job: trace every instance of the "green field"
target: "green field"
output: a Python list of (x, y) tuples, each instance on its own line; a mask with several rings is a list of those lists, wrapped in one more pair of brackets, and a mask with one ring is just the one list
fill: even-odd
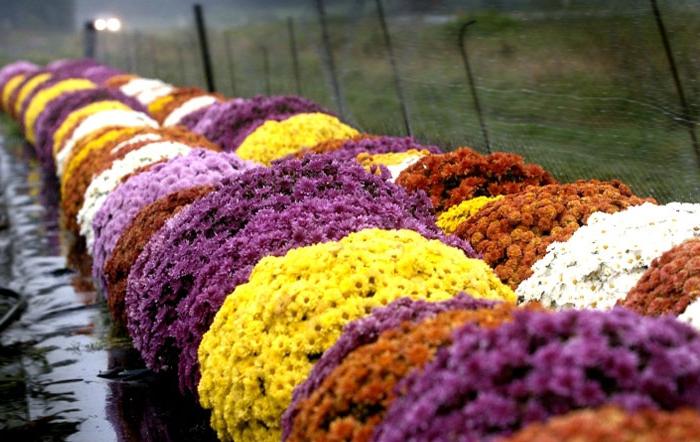
[[(656, 25), (646, 3), (637, 7), (605, 11), (574, 11), (566, 14), (542, 13), (485, 13), (434, 17), (390, 16), (389, 23), (414, 135), (420, 140), (449, 148), (465, 145), (486, 151), (457, 45), (457, 31), (466, 19), (477, 19), (468, 32), (467, 45), (493, 150), (514, 151), (544, 165), (563, 181), (584, 178), (620, 178), (640, 194), (651, 195), (662, 201), (679, 200), (700, 201), (700, 165), (691, 145), (687, 127), (681, 123), (678, 100)], [(367, 132), (401, 135), (404, 129), (386, 51), (373, 9), (367, 5), (362, 11), (329, 17), (332, 46), (346, 110), (345, 118)], [(264, 45), (269, 55), (269, 78), (272, 94), (295, 93), (286, 23), (283, 19), (209, 31), (217, 83), (223, 94), (234, 95), (224, 41), (227, 31), (232, 49), (236, 94), (244, 97), (265, 92)], [(122, 34), (100, 42), (102, 60), (177, 83), (204, 85), (193, 30), (162, 29), (152, 33)], [(699, 48), (700, 15), (696, 10), (665, 7), (665, 18), (681, 76), (695, 116), (700, 109)], [(323, 60), (318, 21), (313, 14), (295, 16), (303, 94), (337, 111)], [(43, 62), (53, 52), (47, 51), (34, 57)]]

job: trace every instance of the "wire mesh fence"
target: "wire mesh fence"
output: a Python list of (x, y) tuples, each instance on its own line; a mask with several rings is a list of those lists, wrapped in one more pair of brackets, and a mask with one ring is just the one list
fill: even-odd
[[(563, 181), (584, 178), (621, 179), (642, 195), (652, 195), (661, 201), (700, 201), (700, 149), (694, 139), (700, 114), (700, 2), (696, 0), (604, 1), (545, 0), (535, 1), (406, 1), (374, 0), (330, 1), (311, 0), (248, 6), (243, 17), (232, 3), (216, 2), (204, 8), (216, 90), (228, 96), (249, 96), (257, 94), (300, 94), (321, 103), (364, 131), (401, 136), (409, 132), (424, 143), (435, 143), (446, 149), (467, 145), (482, 151), (513, 151), (543, 165)], [(145, 76), (156, 76), (179, 85), (207, 86), (190, 4), (182, 5), (190, 24), (154, 27), (128, 27), (121, 33), (99, 35), (98, 56), (103, 61)], [(3, 48), (15, 48), (3, 58), (50, 58), (80, 54), (80, 35), (65, 35), (47, 40), (3, 36)]]

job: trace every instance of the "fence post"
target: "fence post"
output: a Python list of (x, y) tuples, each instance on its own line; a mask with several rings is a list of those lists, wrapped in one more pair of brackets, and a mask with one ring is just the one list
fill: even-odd
[(334, 59), (327, 24), (324, 0), (316, 0), (316, 6), (319, 16), (321, 31), (321, 42), (324, 49), (328, 69), (330, 74), (332, 90), (340, 118), (345, 118), (345, 110), (343, 102)]
[(412, 136), (412, 131), (410, 123), (409, 116), (397, 63), (394, 52), (390, 34), (387, 25), (382, 0), (375, 0), (379, 21), (392, 71), (396, 93), (398, 98), (402, 114), (405, 131), (408, 136)]
[(96, 55), (97, 35), (96, 29), (92, 20), (84, 22), (83, 40), (84, 46), (84, 57), (86, 58), (95, 59)]
[(202, 59), (206, 85), (209, 92), (216, 92), (213, 74), (211, 59), (209, 48), (206, 26), (203, 13), (203, 9), (201, 4), (193, 4), (193, 8), (198, 36), (198, 38)]
[(233, 48), (231, 42), (231, 31), (226, 31), (224, 34), (224, 39), (227, 64), (229, 75), (231, 87), (231, 93), (234, 98), (237, 94), (234, 59)]
[(290, 45), (290, 53), (292, 61), (293, 75), (294, 75), (296, 90), (297, 95), (302, 95), (302, 91), (300, 69), (298, 57), (298, 51), (297, 46), (293, 19), (291, 17), (287, 17), (287, 23), (288, 33)]
[(458, 38), (458, 42), (464, 66), (468, 84), (472, 94), (474, 107), (477, 115), (487, 151), (490, 155), (491, 149), (488, 131), (484, 118), (474, 78), (465, 44), (465, 38), (468, 27), (477, 22), (474, 20), (470, 20), (462, 25)]
[(650, 0), (653, 13), (664, 49), (673, 81), (678, 95), (679, 101), (681, 107), (683, 123), (687, 127), (698, 166), (700, 166), (700, 147), (692, 118), (691, 112), (680, 77), (667, 32), (660, 10), (658, 6), (657, 0)]

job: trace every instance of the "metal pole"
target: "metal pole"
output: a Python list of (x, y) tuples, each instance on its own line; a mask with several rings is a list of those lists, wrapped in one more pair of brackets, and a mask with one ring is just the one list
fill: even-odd
[(214, 82), (213, 72), (209, 48), (205, 22), (203, 14), (203, 10), (201, 4), (194, 4), (193, 8), (197, 30), (205, 77), (206, 85), (209, 92), (215, 92), (216, 90)]
[(377, 11), (384, 40), (393, 74), (395, 90), (399, 101), (403, 119), (405, 131), (408, 136), (412, 136), (412, 131), (409, 118), (408, 111), (403, 91), (402, 84), (396, 60), (390, 35), (386, 21), (382, 1), (380, 0), (375, 0)]
[(302, 95), (302, 89), (301, 82), (300, 69), (298, 57), (298, 53), (293, 19), (290, 17), (288, 17), (287, 22), (288, 31), (290, 46), (290, 52), (292, 61), (293, 73), (295, 81), (297, 95)]
[(231, 31), (224, 32), (224, 39), (227, 64), (229, 75), (231, 87), (231, 93), (234, 98), (237, 94), (234, 59), (233, 48), (231, 42)]
[(469, 61), (464, 39), (468, 27), (477, 22), (474, 20), (470, 20), (463, 25), (460, 30), (458, 43), (460, 48), (468, 83), (473, 97), (473, 101), (486, 147), (488, 153), (491, 154), (491, 149), (487, 127), (484, 118), (473, 75)]
[(651, 0), (652, 9), (666, 55), (673, 80), (678, 96), (682, 112), (683, 124), (687, 127), (698, 165), (700, 168), (700, 144), (695, 129), (695, 124), (692, 120), (691, 112), (680, 77), (667, 32), (658, 4), (656, 0)]
[(345, 111), (341, 93), (340, 84), (338, 80), (335, 63), (328, 30), (326, 16), (324, 0), (316, 0), (316, 5), (319, 16), (321, 31), (321, 42), (324, 48), (325, 53), (331, 80), (332, 89), (337, 108), (341, 118), (345, 118)]
[(86, 58), (95, 59), (96, 54), (97, 36), (97, 32), (93, 21), (86, 21), (84, 25), (84, 57)]

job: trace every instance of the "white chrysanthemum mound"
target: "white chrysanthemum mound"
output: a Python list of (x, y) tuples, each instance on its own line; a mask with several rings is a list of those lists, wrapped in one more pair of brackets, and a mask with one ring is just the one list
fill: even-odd
[(110, 168), (98, 175), (90, 184), (85, 193), (84, 202), (77, 216), (77, 221), (80, 227), (80, 233), (86, 238), (87, 250), (91, 253), (94, 240), (93, 219), (110, 193), (118, 186), (123, 178), (140, 168), (163, 160), (167, 160), (178, 156), (187, 154), (192, 148), (187, 145), (170, 141), (161, 141), (146, 145), (125, 155), (122, 159), (115, 161)]
[(391, 175), (391, 182), (395, 182), (399, 175), (406, 169), (421, 160), (425, 155), (421, 154), (417, 154), (408, 158), (407, 158), (398, 164), (386, 166), (389, 171)]
[(64, 147), (58, 152), (55, 160), (56, 164), (57, 176), (62, 176), (68, 158), (79, 140), (88, 135), (100, 129), (113, 126), (116, 127), (139, 127), (141, 126), (154, 128), (158, 128), (158, 123), (147, 115), (141, 112), (126, 110), (105, 110), (107, 111), (98, 112), (87, 117), (76, 127), (71, 136), (66, 142)]
[(148, 89), (138, 94), (136, 98), (140, 103), (144, 105), (148, 105), (157, 99), (164, 96), (169, 94), (176, 89), (168, 84), (152, 89)]
[(158, 89), (169, 85), (162, 81), (157, 79), (143, 78), (135, 78), (120, 87), (120, 91), (126, 95), (132, 97), (136, 97), (140, 94), (148, 90)]
[(520, 300), (527, 301), (537, 300), (554, 308), (587, 308), (608, 309), (613, 307), (619, 299), (623, 299), (647, 269), (653, 260), (664, 252), (690, 238), (700, 236), (700, 204), (674, 203), (660, 206), (647, 203), (614, 214), (596, 213), (590, 216), (586, 225), (579, 228), (567, 242), (555, 242), (548, 247), (546, 255), (534, 264), (532, 276), (520, 284), (516, 291)]
[(206, 95), (191, 98), (175, 109), (166, 117), (163, 123), (164, 127), (174, 126), (178, 124), (188, 115), (198, 110), (215, 103), (217, 100), (214, 96)]
[(148, 133), (144, 134), (138, 134), (121, 142), (111, 149), (111, 154), (116, 154), (123, 149), (131, 145), (142, 142), (151, 141), (157, 141), (162, 139), (162, 135), (155, 133)]
[(687, 306), (685, 310), (681, 315), (677, 316), (681, 321), (685, 322), (697, 329), (700, 330), (700, 299), (697, 299)]

